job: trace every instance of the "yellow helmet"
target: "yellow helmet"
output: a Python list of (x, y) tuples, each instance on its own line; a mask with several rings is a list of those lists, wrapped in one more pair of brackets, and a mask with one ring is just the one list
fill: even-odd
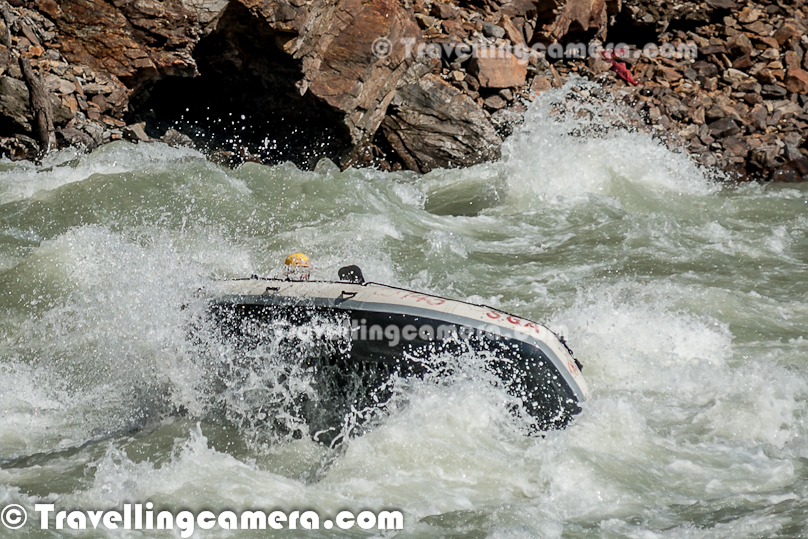
[(309, 259), (305, 254), (297, 252), (299, 253), (294, 253), (288, 256), (285, 261), (285, 265), (289, 266), (298, 267), (309, 267)]

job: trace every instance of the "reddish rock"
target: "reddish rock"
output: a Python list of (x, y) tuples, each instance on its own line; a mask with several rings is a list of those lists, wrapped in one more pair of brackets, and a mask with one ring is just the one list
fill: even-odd
[(754, 36), (754, 41), (755, 41), (761, 44), (756, 46), (757, 49), (764, 50), (770, 48), (779, 49), (779, 44), (775, 38), (771, 37), (767, 37), (757, 35), (759, 36)]
[(104, 71), (114, 75), (131, 87), (143, 82), (145, 78), (169, 75), (192, 75), (196, 73), (196, 66), (190, 54), (198, 38), (193, 31), (198, 17), (178, 0), (140, 0), (136, 2), (114, 3), (98, 0), (34, 0), (33, 4), (54, 22), (59, 32), (60, 52), (70, 62), (89, 66), (98, 71)]
[(800, 26), (795, 22), (791, 21), (787, 21), (778, 28), (773, 37), (782, 46), (792, 38), (798, 38), (805, 33), (805, 29)]
[(468, 67), (468, 71), (478, 79), (481, 87), (498, 89), (522, 86), (525, 82), (527, 72), (526, 63), (520, 60), (515, 56), (507, 52), (502, 58), (479, 55), (470, 61)]
[(760, 21), (755, 22), (744, 26), (745, 29), (757, 35), (766, 37), (771, 35), (773, 31), (773, 27)]
[(432, 3), (431, 11), (431, 15), (438, 18), (442, 20), (446, 20), (453, 19), (458, 16), (459, 12), (458, 8), (446, 3), (439, 1)]
[(108, 106), (107, 102), (105, 98), (102, 94), (96, 94), (90, 101), (95, 104), (99, 109), (101, 113), (107, 112)]
[(488, 97), (484, 99), (484, 106), (490, 110), (498, 110), (506, 107), (507, 103), (505, 99), (498, 95), (494, 95)]
[(744, 7), (738, 15), (738, 21), (743, 24), (748, 24), (756, 21), (760, 18), (761, 14), (761, 10), (748, 7)]
[(661, 79), (670, 83), (675, 82), (682, 79), (682, 73), (674, 68), (666, 67), (658, 67), (656, 71), (656, 75), (657, 79)]
[[(398, 82), (403, 76), (412, 61), (401, 44), (403, 40), (420, 38), (420, 32), (415, 21), (402, 4), (386, 2), (382, 0), (342, 0), (332, 11), (314, 14), (306, 24), (303, 36), (292, 50), (295, 57), (300, 57), (302, 61), (303, 78), (298, 84), (301, 94), (307, 90), (344, 115), (344, 122), (349, 131), (352, 143), (358, 147), (371, 137), (380, 125)], [(379, 57), (373, 54), (374, 41), (384, 37), (393, 45), (388, 56)], [(267, 4), (261, 0), (241, 0), (245, 3), (260, 5), (262, 11)]]
[(524, 37), (522, 33), (513, 23), (511, 19), (507, 15), (503, 15), (502, 19), (500, 24), (506, 32), (509, 39), (514, 45), (524, 45), (525, 43)]
[(776, 83), (776, 79), (774, 75), (770, 69), (764, 68), (757, 72), (755, 76), (762, 84), (772, 85)]
[(790, 92), (799, 94), (808, 95), (808, 71), (801, 69), (791, 69), (785, 79), (785, 87)]
[(732, 67), (736, 69), (742, 70), (750, 68), (753, 64), (753, 62), (750, 55), (748, 54), (738, 58), (733, 62)]
[(531, 92), (540, 93), (550, 90), (552, 86), (549, 80), (545, 77), (541, 76), (536, 76), (531, 84), (530, 89)]
[(800, 58), (794, 50), (790, 50), (785, 52), (784, 59), (784, 64), (787, 70), (790, 71), (796, 69), (800, 69)]
[(441, 22), (441, 23), (447, 35), (461, 40), (468, 37), (468, 33), (463, 24), (457, 21), (453, 20), (445, 20)]
[(750, 55), (754, 49), (751, 40), (743, 33), (739, 33), (731, 38), (727, 41), (726, 49), (732, 54), (743, 55)]

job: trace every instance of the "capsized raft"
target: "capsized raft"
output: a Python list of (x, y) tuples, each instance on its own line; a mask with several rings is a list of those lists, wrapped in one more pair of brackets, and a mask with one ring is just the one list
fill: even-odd
[[(417, 375), (422, 372), (424, 359), (446, 351), (484, 351), (494, 357), (489, 366), (504, 383), (511, 394), (519, 397), (525, 410), (536, 419), (536, 427), (541, 430), (560, 428), (566, 425), (589, 394), (578, 363), (567, 346), (551, 331), (542, 325), (484, 305), (478, 305), (371, 282), (356, 282), (349, 273), (349, 281), (319, 281), (252, 278), (217, 282), (213, 302), (214, 308), (221, 319), (286, 320), (296, 325), (306, 325), (315, 317), (329, 316), (343, 328), (336, 335), (350, 342), (342, 348), (347, 369), (367, 369), (370, 364), (389, 374)], [(320, 334), (319, 338), (334, 338), (333, 332), (328, 335)]]

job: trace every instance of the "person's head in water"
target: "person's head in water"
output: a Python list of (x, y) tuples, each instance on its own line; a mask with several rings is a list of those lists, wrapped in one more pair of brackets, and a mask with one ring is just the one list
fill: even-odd
[(305, 254), (297, 252), (288, 256), (285, 261), (285, 270), (284, 274), (287, 279), (294, 280), (308, 280), (310, 268), (308, 257)]

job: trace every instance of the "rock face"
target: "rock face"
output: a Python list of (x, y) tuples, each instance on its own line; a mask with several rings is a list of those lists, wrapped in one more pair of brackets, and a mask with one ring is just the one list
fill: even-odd
[(34, 6), (55, 24), (61, 53), (71, 63), (88, 66), (94, 70), (115, 76), (130, 88), (134, 88), (154, 77), (171, 75), (192, 76), (196, 71), (192, 53), (199, 32), (197, 14), (187, 9), (177, 0), (139, 0), (135, 2), (106, 2), (101, 0), (35, 0)]
[[(30, 0), (19, 8), (0, 0), (13, 42), (7, 44), (6, 66), (13, 70), (19, 57), (31, 57), (34, 70), (41, 74), (54, 99), (56, 135), (60, 144), (77, 144), (87, 148), (120, 138), (142, 141), (161, 135), (168, 126), (161, 118), (190, 105), (218, 117), (245, 110), (256, 124), (252, 141), (227, 134), (216, 140), (217, 129), (212, 125), (200, 136), (213, 140), (208, 149), (232, 143), (231, 155), (251, 155), (261, 134), (267, 152), (258, 156), (271, 160), (277, 141), (267, 141), (266, 134), (286, 130), (300, 132), (287, 145), (294, 148), (313, 138), (310, 155), (295, 161), (304, 166), (325, 155), (344, 165), (371, 164), (392, 168), (403, 166), (424, 172), (438, 166), (462, 166), (497, 157), (501, 141), (488, 112), (517, 105), (516, 91), (525, 84), (527, 66), (511, 57), (474, 63), (466, 77), (469, 58), (446, 52), (425, 72), (418, 66), (417, 47), (453, 37), (460, 43), (495, 46), (530, 43), (541, 28), (560, 38), (570, 29), (585, 31), (595, 27), (602, 34), (605, 3), (569, 0), (560, 11), (553, 3), (537, 6), (530, 0), (515, 0), (492, 6), (458, 6), (439, 1), (355, 0)], [(0, 106), (10, 151), (13, 137), (33, 135), (30, 93), (15, 70), (0, 87)], [(199, 98), (198, 85), (181, 82), (199, 79), (207, 100)], [(279, 159), (295, 157), (277, 151)]]
[[(647, 131), (688, 150), (702, 163), (747, 178), (801, 181), (808, 170), (808, 9), (803, 3), (774, 0), (684, 0), (678, 4), (647, 0), (190, 0), (0, 0), (0, 152), (16, 158), (33, 158), (38, 151), (36, 129), (30, 80), (43, 81), (51, 106), (56, 141), (88, 148), (120, 138), (143, 142), (159, 138), (174, 144), (195, 143), (223, 162), (291, 160), (304, 168), (327, 156), (345, 166), (366, 165), (426, 172), (437, 167), (466, 166), (497, 157), (502, 139), (518, 121), (525, 102), (541, 92), (562, 86), (571, 74), (593, 78), (639, 113)], [(582, 58), (544, 56), (529, 48), (628, 41), (628, 53)], [(633, 55), (648, 42), (675, 54)], [(35, 75), (26, 79), (19, 66), (29, 63)], [(472, 46), (497, 53), (474, 54)]]
[(295, 83), (301, 94), (308, 92), (325, 102), (342, 116), (342, 120), (349, 133), (352, 148), (350, 154), (355, 155), (373, 137), (381, 122), (398, 82), (404, 74), (411, 61), (402, 47), (391, 47), (388, 55), (380, 54), (374, 55), (374, 41), (385, 40), (392, 44), (420, 38), (421, 32), (411, 13), (400, 3), (375, 0), (345, 0), (330, 4), (306, 2), (297, 7), (290, 3), (253, 0), (237, 0), (268, 26), (267, 31), (276, 32), (276, 41), (280, 42), (282, 50), (300, 62), (302, 77)]

